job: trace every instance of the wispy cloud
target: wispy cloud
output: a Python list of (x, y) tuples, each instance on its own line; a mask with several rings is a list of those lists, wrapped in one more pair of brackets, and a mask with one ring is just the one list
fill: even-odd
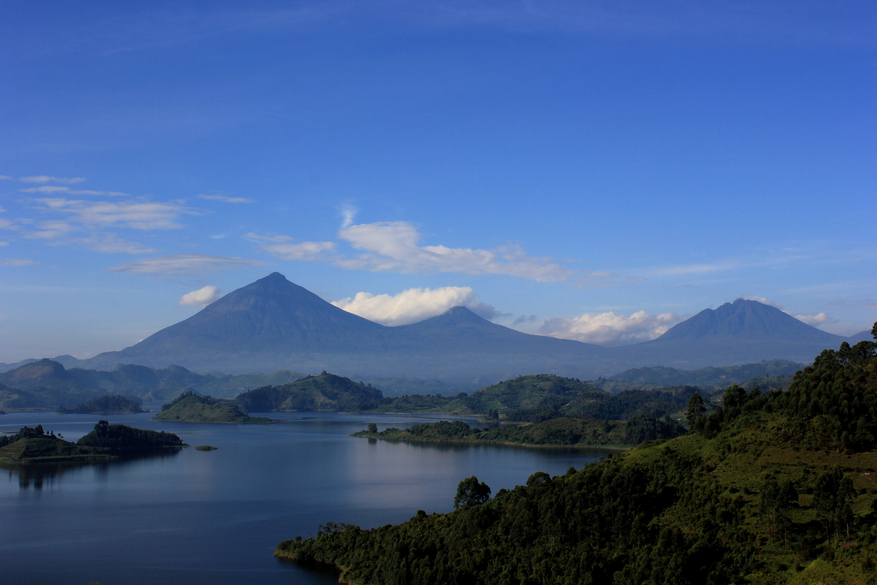
[(538, 330), (539, 334), (565, 339), (571, 339), (589, 343), (612, 346), (630, 344), (655, 339), (681, 320), (679, 316), (671, 313), (656, 315), (649, 315), (644, 311), (639, 311), (627, 317), (610, 312), (601, 313), (586, 313), (575, 317), (563, 318), (553, 318), (546, 320)]
[(265, 244), (259, 247), (275, 257), (285, 260), (292, 261), (303, 261), (320, 262), (336, 258), (334, 251), (337, 245), (332, 242), (302, 242), (300, 243), (287, 243)]
[(197, 212), (175, 203), (125, 201), (121, 202), (75, 200), (66, 198), (43, 198), (36, 200), (43, 211), (51, 211), (69, 216), (71, 222), (90, 228), (120, 227), (141, 230), (164, 230), (181, 228), (178, 219), (184, 215), (197, 215)]
[(531, 257), (519, 246), (511, 245), (488, 249), (452, 248), (441, 245), (433, 246), (424, 246), (420, 244), (422, 236), (411, 223), (399, 221), (355, 225), (341, 230), (338, 236), (363, 254), (335, 262), (339, 266), (350, 269), (362, 269), (377, 272), (422, 273), (456, 272), (470, 274), (501, 274), (521, 277), (542, 282), (558, 282), (568, 280), (576, 273), (546, 258)]
[(62, 193), (69, 195), (111, 196), (113, 197), (126, 196), (129, 194), (123, 192), (111, 191), (85, 190), (73, 190), (66, 186), (52, 185), (43, 185), (39, 187), (33, 187), (19, 190), (20, 192), (27, 193), (51, 194)]
[(14, 180), (14, 178), (10, 176), (2, 175), (0, 175), (0, 180)]
[(129, 241), (122, 239), (111, 233), (96, 234), (86, 238), (73, 239), (71, 242), (101, 253), (122, 253), (134, 255), (139, 255), (152, 253), (156, 251), (137, 242)]
[(507, 245), (489, 249), (453, 248), (442, 245), (421, 245), (422, 236), (415, 226), (408, 222), (398, 221), (354, 225), (341, 229), (338, 234), (339, 239), (348, 244), (357, 253), (347, 254), (340, 252), (335, 242), (325, 241), (295, 242), (291, 237), (278, 235), (262, 236), (251, 233), (246, 236), (263, 250), (280, 259), (325, 262), (344, 269), (410, 274), (425, 273), (460, 273), (476, 275), (504, 275), (520, 277), (540, 282), (569, 282), (582, 286), (604, 286), (613, 282), (617, 275), (613, 273), (591, 273), (569, 269), (550, 258), (529, 256), (519, 245)]
[(245, 235), (244, 237), (257, 244), (272, 243), (284, 243), (294, 241), (294, 238), (284, 235), (276, 235), (270, 234), (262, 235), (251, 232)]
[(0, 265), (7, 266), (16, 267), (27, 266), (36, 263), (32, 260), (23, 258), (5, 258), (0, 260)]
[(250, 198), (233, 197), (214, 194), (216, 195), (198, 195), (199, 199), (223, 202), (227, 203), (238, 204), (243, 204), (254, 203), (254, 200)]
[(359, 292), (354, 297), (332, 302), (337, 307), (375, 322), (390, 326), (397, 326), (416, 322), (439, 315), (456, 306), (464, 306), (483, 317), (489, 319), (495, 319), (499, 314), (493, 306), (481, 302), (477, 294), (469, 287), (445, 287), (432, 290), (428, 288), (411, 288), (395, 295), (382, 294), (377, 296), (367, 292)]
[(824, 312), (813, 314), (798, 314), (792, 315), (797, 319), (807, 324), (815, 327), (831, 322), (831, 318)]
[(229, 257), (200, 254), (179, 254), (130, 262), (115, 266), (109, 269), (113, 272), (141, 274), (163, 277), (179, 277), (210, 273), (226, 269), (262, 266), (265, 262), (234, 257)]
[(343, 205), (340, 209), (342, 216), (342, 223), (341, 228), (345, 229), (349, 227), (353, 224), (355, 217), (359, 210), (359, 209), (354, 206), (350, 205)]
[(87, 180), (82, 177), (58, 177), (42, 175), (38, 176), (26, 176), (19, 179), (21, 182), (32, 183), (48, 183), (71, 184), (81, 183)]
[(192, 291), (182, 296), (179, 302), (179, 305), (184, 306), (199, 306), (203, 307), (217, 300), (221, 295), (220, 289), (216, 286), (209, 285), (200, 289)]

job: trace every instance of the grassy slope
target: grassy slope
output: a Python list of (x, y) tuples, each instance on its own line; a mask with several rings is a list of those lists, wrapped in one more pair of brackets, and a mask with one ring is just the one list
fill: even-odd
[(271, 424), (271, 420), (267, 418), (249, 416), (241, 411), (238, 406), (225, 402), (218, 402), (210, 398), (189, 394), (181, 397), (156, 416), (154, 420), (173, 422), (184, 422), (230, 424)]
[[(765, 396), (750, 395), (731, 406), (734, 390), (725, 394), (724, 410), (716, 412), (699, 431), (662, 443), (646, 445), (561, 477), (532, 476), (527, 485), (501, 492), (491, 501), (443, 515), (418, 515), (407, 523), (368, 531), (342, 526), (305, 541), (286, 541), (277, 547), (276, 556), (346, 568), (345, 580), (366, 583), (613, 583), (877, 583), (877, 463), (876, 436), (877, 364), (873, 347), (857, 346), (851, 351), (825, 354), (798, 377), (789, 392)], [(832, 500), (842, 489), (824, 489), (833, 473), (853, 484), (848, 508)], [(771, 502), (770, 486), (788, 481), (797, 492), (784, 509)], [(843, 519), (830, 527), (831, 509)]]
[(9, 464), (24, 463), (39, 461), (47, 461), (107, 460), (115, 458), (94, 448), (81, 446), (52, 436), (23, 438), (1, 448), (0, 449), (0, 462)]

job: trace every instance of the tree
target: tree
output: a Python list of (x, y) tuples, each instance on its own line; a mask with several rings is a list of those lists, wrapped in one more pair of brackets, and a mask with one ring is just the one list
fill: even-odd
[(826, 472), (817, 478), (812, 506), (818, 510), (821, 521), (826, 531), (826, 537), (830, 545), (832, 532), (837, 537), (842, 526), (846, 527), (847, 537), (850, 533), (849, 523), (852, 518), (851, 504), (854, 494), (852, 481), (836, 466), (832, 471)]
[(872, 328), (871, 333), (875, 340), (877, 340), (877, 322), (875, 322)]
[(697, 420), (706, 410), (702, 397), (696, 392), (691, 395), (688, 403), (686, 417), (689, 424), (689, 429), (694, 430)]
[(376, 423), (372, 422), (368, 424), (367, 431), (370, 433), (377, 433), (377, 427)]
[(454, 507), (457, 508), (480, 504), (487, 501), (490, 497), (491, 491), (490, 487), (483, 482), (479, 482), (475, 475), (463, 480), (459, 483), (454, 501)]

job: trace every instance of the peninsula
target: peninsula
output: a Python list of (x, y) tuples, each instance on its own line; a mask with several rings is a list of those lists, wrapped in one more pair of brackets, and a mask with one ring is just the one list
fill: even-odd
[(423, 443), (497, 444), (533, 447), (558, 447), (626, 449), (647, 441), (672, 438), (685, 433), (685, 428), (668, 417), (657, 419), (640, 414), (627, 421), (614, 421), (567, 417), (554, 418), (543, 422), (510, 427), (506, 426), (482, 429), (474, 428), (460, 421), (441, 421), (434, 423), (415, 425), (407, 429), (390, 428), (378, 433), (375, 424), (369, 424), (369, 429), (351, 434), (353, 436), (392, 441)]

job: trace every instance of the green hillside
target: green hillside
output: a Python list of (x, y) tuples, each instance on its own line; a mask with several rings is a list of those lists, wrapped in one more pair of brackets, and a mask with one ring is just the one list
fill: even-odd
[(172, 402), (162, 406), (162, 410), (153, 420), (176, 422), (208, 423), (227, 424), (269, 424), (273, 421), (267, 418), (247, 416), (237, 405), (230, 402), (216, 400), (208, 396), (199, 396), (187, 391)]
[(788, 387), (795, 372), (802, 368), (803, 364), (785, 360), (769, 360), (756, 363), (723, 367), (707, 367), (689, 371), (663, 366), (644, 367), (627, 370), (607, 378), (600, 378), (594, 384), (602, 389), (611, 392), (616, 392), (627, 389), (651, 389), (676, 386), (694, 386), (708, 390), (724, 389), (731, 385), (736, 384), (747, 389), (757, 386), (762, 389), (784, 389)]
[(824, 353), (797, 375), (788, 391), (764, 393), (731, 386), (712, 415), (690, 412), (693, 430), (679, 438), (643, 446), (557, 477), (535, 472), (525, 484), (478, 504), (490, 490), (472, 478), (462, 483), (456, 498), (461, 507), (451, 514), (417, 515), (404, 524), (370, 530), (329, 522), (314, 539), (281, 542), (276, 556), (341, 568), (345, 581), (364, 584), (407, 583), (531, 583), (700, 584), (704, 583), (831, 584), (874, 583), (877, 572), (877, 450), (877, 343), (864, 342)]
[(41, 425), (34, 428), (23, 427), (18, 433), (0, 436), (0, 463), (11, 464), (19, 464), (39, 462), (78, 461), (106, 461), (114, 458), (114, 456), (99, 449), (66, 441), (52, 434), (47, 434)]
[(139, 413), (144, 412), (138, 399), (134, 399), (119, 395), (107, 395), (97, 397), (85, 403), (79, 404), (72, 408), (59, 408), (58, 413), (63, 414), (109, 414), (132, 413)]
[(120, 424), (110, 424), (105, 420), (101, 420), (95, 425), (94, 429), (79, 440), (76, 445), (108, 450), (115, 453), (122, 451), (136, 451), (182, 447), (186, 446), (178, 435), (162, 431), (143, 430)]
[(354, 436), (393, 441), (429, 443), (501, 444), (527, 446), (556, 446), (585, 448), (598, 447), (611, 447), (622, 448), (636, 445), (645, 441), (674, 437), (686, 432), (681, 425), (668, 419), (658, 420), (644, 416), (637, 416), (628, 421), (615, 421), (562, 417), (531, 425), (482, 429), (474, 428), (460, 421), (441, 421), (434, 423), (415, 425), (407, 429), (390, 428), (380, 432), (366, 430), (354, 434)]
[(235, 402), (248, 412), (294, 411), (346, 411), (371, 409), (381, 403), (382, 393), (372, 386), (354, 382), (348, 378), (338, 376), (324, 372), (318, 376), (309, 376), (292, 383), (277, 387), (269, 386), (255, 389), (237, 396)]

